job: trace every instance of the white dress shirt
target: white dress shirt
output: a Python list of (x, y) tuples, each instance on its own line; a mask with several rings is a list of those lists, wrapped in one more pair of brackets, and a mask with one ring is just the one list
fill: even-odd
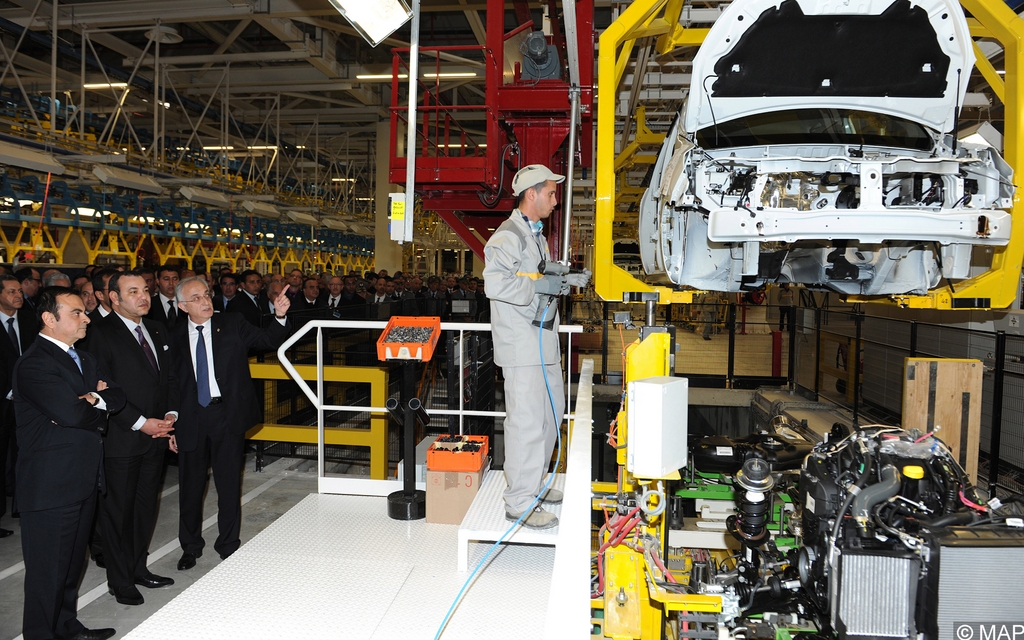
[[(132, 335), (132, 337), (137, 339), (137, 335), (136, 328), (141, 327), (143, 335), (149, 346), (159, 366), (159, 358), (156, 346), (143, 322), (137, 323), (117, 313), (114, 313), (126, 326)], [(145, 423), (147, 419), (145, 416), (140, 416), (132, 427), (132, 431), (138, 431)], [(170, 411), (165, 415), (173, 415), (177, 419), (178, 411)]]
[(159, 302), (162, 307), (165, 317), (168, 312), (169, 303), (174, 302), (174, 311), (176, 315), (183, 313), (177, 306), (176, 302), (172, 299), (165, 297), (162, 293), (158, 293)]
[[(47, 340), (61, 348), (67, 354), (70, 347), (71, 346), (46, 334), (40, 333), (39, 337)], [(93, 407), (101, 410), (106, 410), (106, 404), (104, 398), (94, 391), (91, 391), (87, 393), (94, 396), (97, 400), (97, 403)]]
[(216, 380), (212, 341), (212, 323), (211, 319), (206, 320), (202, 325), (196, 325), (189, 317), (188, 324), (188, 333), (190, 349), (190, 353), (193, 366), (193, 375), (196, 375), (195, 364), (195, 356), (199, 333), (196, 328), (198, 326), (204, 326), (203, 335), (206, 349), (209, 372), (209, 376), (210, 394), (211, 398), (216, 398), (221, 396), (221, 392)]
[(102, 304), (98, 304), (97, 308), (99, 311), (101, 317), (104, 318), (112, 312), (107, 310), (106, 310), (104, 306)]

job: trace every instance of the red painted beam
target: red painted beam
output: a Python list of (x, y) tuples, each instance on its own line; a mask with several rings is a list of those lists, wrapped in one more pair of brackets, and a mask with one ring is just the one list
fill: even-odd
[(467, 225), (458, 217), (454, 211), (448, 210), (436, 210), (436, 212), (455, 232), (467, 245), (479, 259), (483, 260), (484, 256), (484, 244), (475, 236)]

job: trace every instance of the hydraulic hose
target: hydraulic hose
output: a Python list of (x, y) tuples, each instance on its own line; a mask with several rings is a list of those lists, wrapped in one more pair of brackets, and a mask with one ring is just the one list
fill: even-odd
[(853, 514), (863, 530), (865, 528), (870, 516), (870, 512), (873, 507), (881, 502), (890, 498), (898, 493), (900, 486), (900, 474), (893, 465), (887, 464), (879, 470), (880, 481), (865, 488), (856, 495), (853, 501)]

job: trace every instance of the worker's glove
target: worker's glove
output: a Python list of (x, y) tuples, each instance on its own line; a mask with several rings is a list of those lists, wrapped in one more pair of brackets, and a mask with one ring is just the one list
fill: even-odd
[(565, 278), (566, 282), (571, 286), (582, 288), (586, 287), (592, 274), (591, 270), (585, 269), (579, 273), (571, 273), (566, 275)]
[(569, 294), (569, 286), (565, 279), (567, 276), (557, 275), (547, 275), (534, 281), (536, 293), (542, 295), (559, 296)]

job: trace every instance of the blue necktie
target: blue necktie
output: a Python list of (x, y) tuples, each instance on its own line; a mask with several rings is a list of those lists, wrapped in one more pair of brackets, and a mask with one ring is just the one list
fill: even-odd
[(210, 404), (211, 398), (209, 378), (209, 365), (205, 341), (203, 333), (203, 326), (196, 326), (198, 334), (197, 344), (195, 358), (198, 401), (201, 406), (206, 407)]
[(81, 373), (83, 372), (82, 367), (81, 361), (76, 351), (73, 347), (69, 347), (68, 351), (68, 355), (72, 358)]

